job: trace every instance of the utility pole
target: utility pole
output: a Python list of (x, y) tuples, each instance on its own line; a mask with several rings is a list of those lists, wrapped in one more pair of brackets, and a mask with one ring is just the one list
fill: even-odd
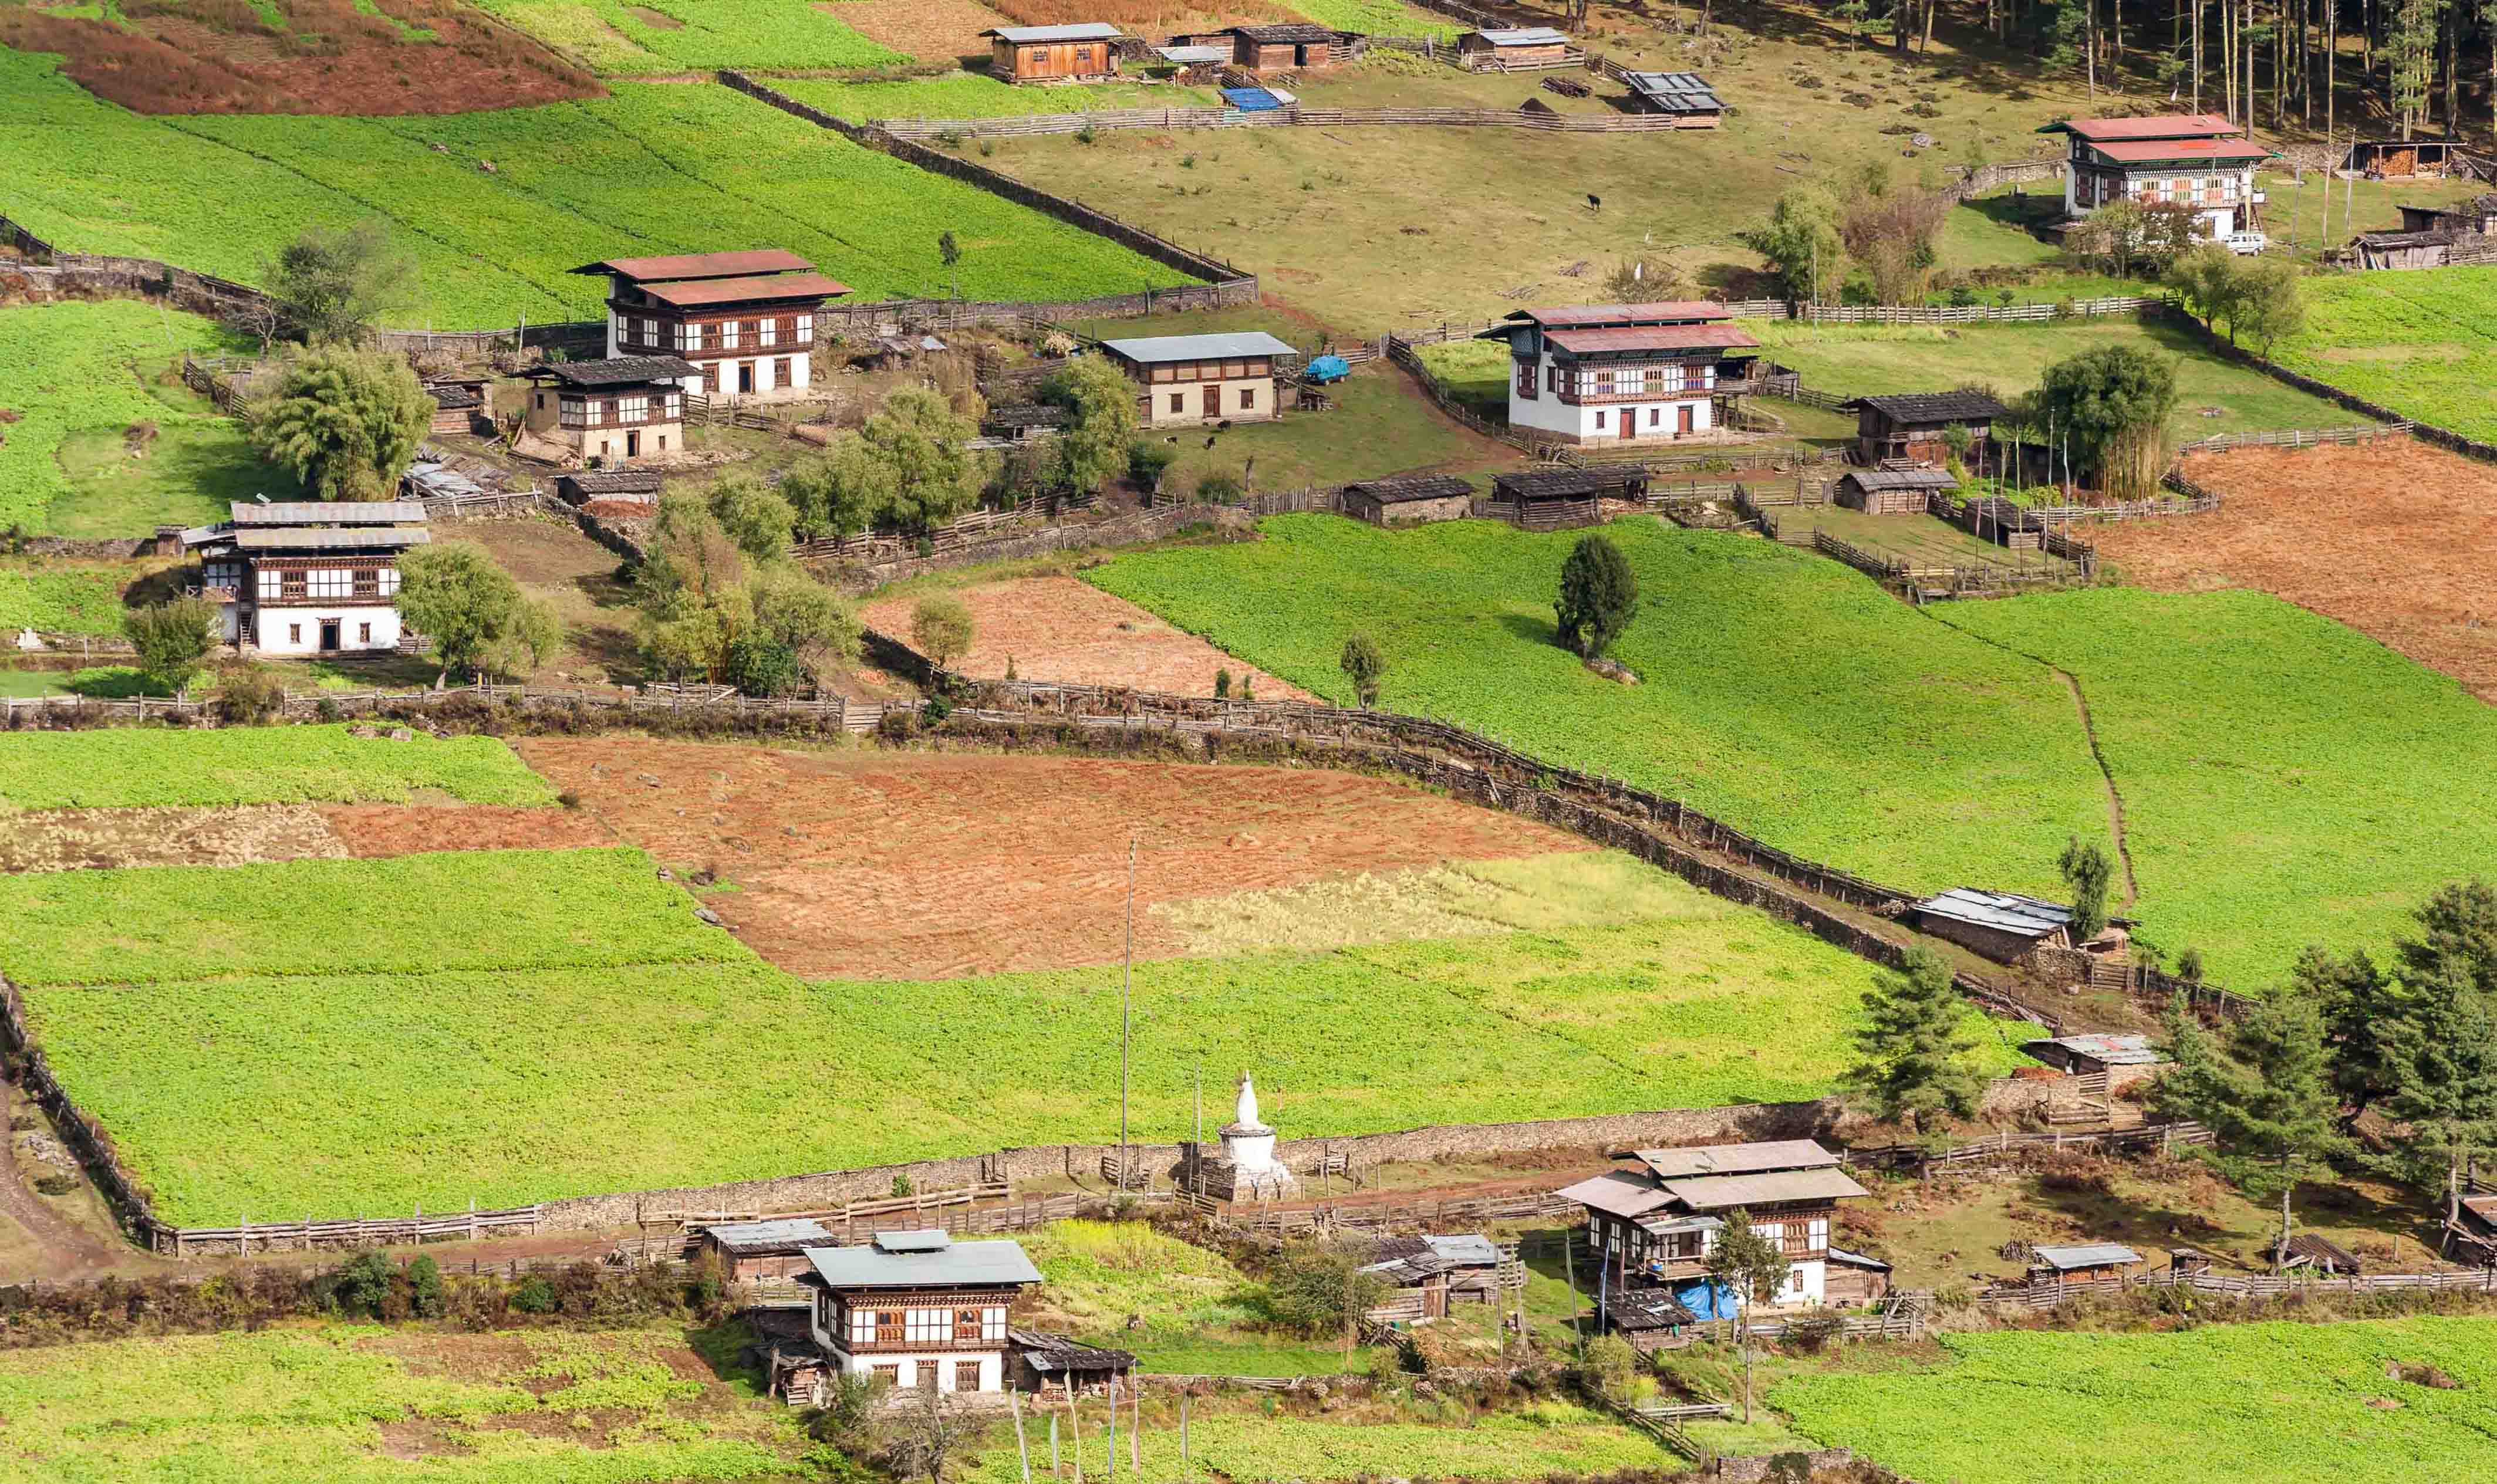
[(1128, 1172), (1129, 1151), (1129, 1116), (1133, 921), (1137, 850), (1137, 837), (1131, 834), (1128, 879), (1125, 911), (1125, 945), (1122, 963), (1121, 1067), (1122, 1072), (1119, 1185), (1123, 1191)]

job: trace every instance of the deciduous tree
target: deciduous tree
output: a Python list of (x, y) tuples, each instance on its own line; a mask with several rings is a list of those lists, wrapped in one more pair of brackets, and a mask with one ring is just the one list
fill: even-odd
[(1564, 563), (1556, 608), (1556, 626), (1563, 644), (1586, 659), (1603, 654), (1628, 627), (1637, 608), (1637, 575), (1620, 550), (1602, 533), (1582, 536)]
[(311, 227), (264, 266), (262, 278), (277, 306), (283, 333), (310, 345), (357, 345), (366, 336), (383, 314), (409, 301), (418, 280), (415, 257), (394, 244), (386, 222), (371, 218), (343, 229)]
[(431, 641), (444, 679), (455, 668), (475, 675), (523, 673), (552, 656), (562, 644), (562, 626), (550, 606), (528, 599), (514, 581), (481, 546), (465, 542), (449, 542), (413, 549), (400, 561), (399, 612), (407, 624)]
[(1356, 632), (1347, 637), (1340, 657), (1340, 668), (1351, 682), (1359, 705), (1364, 709), (1375, 708), (1387, 667), (1386, 659), (1375, 642), (1364, 632)]
[(1780, 282), (1781, 292), (1790, 300), (1823, 302), (1834, 300), (1846, 279), (1848, 267), (1847, 246), (1841, 228), (1842, 212), (1836, 197), (1817, 183), (1789, 187), (1775, 201), (1766, 223), (1742, 235), (1744, 242), (1769, 260)]
[(289, 365), (274, 393), (253, 408), (252, 438), (264, 456), (293, 472), (323, 500), (374, 501), (391, 498), (428, 428), (434, 406), (403, 361), (339, 348), (311, 350)]
[(2122, 498), (2143, 497), (2153, 492), (2165, 466), (2168, 418), (2176, 405), (2175, 363), (2137, 346), (2114, 345), (2084, 352), (2048, 367), (2037, 392), (2025, 399), (2023, 422), (2069, 448), (2075, 462), (2095, 473), (2102, 490)]
[(948, 670), (971, 648), (974, 638), (974, 620), (968, 608), (960, 597), (946, 591), (922, 598), (912, 614), (912, 635), (915, 646), (940, 669)]
[(752, 561), (773, 561), (787, 554), (797, 515), (788, 499), (755, 476), (741, 470), (722, 475), (710, 490), (709, 509), (732, 542)]
[(1953, 986), (1950, 964), (1930, 948), (1912, 949), (1900, 968), (1881, 971), (1865, 996), (1866, 1024), (1854, 1033), (1861, 1059), (1848, 1074), (1848, 1085), (1869, 1096), (1879, 1117), (1891, 1121), (1905, 1120), (1921, 1134), (1943, 1114), (1969, 1119), (1978, 1111), (1986, 1075), (1972, 1058), (1979, 1042), (1967, 1028), (1968, 1005)]
[(1728, 1215), (1703, 1256), (1703, 1270), (1714, 1286), (1732, 1292), (1740, 1301), (1737, 1323), (1742, 1369), (1742, 1397), (1745, 1423), (1751, 1422), (1754, 1403), (1754, 1381), (1751, 1323), (1754, 1307), (1774, 1302), (1788, 1282), (1792, 1268), (1780, 1244), (1755, 1230), (1748, 1211), (1737, 1209)]
[(1042, 384), (1041, 398), (1069, 412), (1068, 423), (1056, 440), (1057, 473), (1070, 491), (1089, 494), (1127, 468), (1130, 445), (1140, 425), (1135, 385), (1104, 355), (1087, 355), (1074, 358)]
[(123, 631), (137, 650), (140, 670), (158, 684), (178, 695), (201, 671), (217, 644), (221, 615), (217, 606), (202, 598), (178, 597), (161, 605), (128, 610), (123, 615)]
[(2075, 946), (2096, 937), (2108, 926), (2107, 896), (2113, 870), (2103, 849), (2095, 841), (2083, 841), (2071, 836), (2057, 864), (2071, 898), (2070, 931)]

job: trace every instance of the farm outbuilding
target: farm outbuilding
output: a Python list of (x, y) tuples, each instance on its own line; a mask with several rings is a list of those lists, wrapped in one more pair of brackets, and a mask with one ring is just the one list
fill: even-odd
[(1981, 463), (1993, 423), (2008, 415), (2007, 409), (1988, 392), (1961, 391), (1859, 396), (1844, 406), (1858, 413), (1857, 458), (1867, 466), (1878, 466), (1889, 458), (1940, 464), (1951, 458), (1948, 428), (1965, 427), (1970, 439), (1967, 457), (1973, 467)]
[(2070, 908), (2018, 894), (1956, 887), (1918, 903), (1911, 910), (1909, 925), (1915, 930), (1958, 944), (1995, 962), (2012, 964), (2041, 947), (2070, 948)]
[(1600, 504), (1605, 498), (1634, 500), (1644, 495), (1650, 479), (1643, 465), (1614, 467), (1546, 468), (1494, 474), (1491, 504), (1509, 507), (1502, 515), (1528, 529), (1545, 530), (1598, 523), (1604, 519)]
[(1874, 1257), (1834, 1247), (1828, 1247), (1825, 1285), (1825, 1301), (1834, 1306), (1869, 1306), (1884, 1298), (1889, 1291), (1893, 1270), (1890, 1264)]
[(1412, 475), (1360, 482), (1343, 487), (1342, 513), (1380, 526), (1420, 523), (1461, 519), (1470, 515), (1475, 490), (1467, 480), (1451, 475)]
[(2475, 236), (2497, 236), (2497, 193), (2484, 193), (2466, 202), (2450, 206), (2400, 205), (2404, 230), (2411, 232), (2449, 230)]
[(2471, 174), (2475, 159), (2464, 142), (2450, 139), (2420, 139), (2405, 140), (2354, 141), (2347, 146), (2340, 170), (2377, 179), (2443, 178), (2449, 174)]
[(1998, 495), (1971, 501), (1960, 509), (1959, 521), (1971, 534), (2012, 550), (2039, 550), (2042, 544), (2044, 524), (2035, 514), (2007, 498)]
[(434, 378), (424, 381), (423, 392), (435, 403), (435, 411), (429, 423), (429, 431), (436, 434), (464, 434), (473, 431), (479, 423), (491, 424), (491, 411), (487, 392), (490, 383), (485, 378)]
[(2020, 1050), (2045, 1064), (2070, 1074), (2103, 1073), (2115, 1067), (2158, 1065), (2165, 1060), (2145, 1034), (2088, 1033), (2039, 1039), (2024, 1043)]
[(2072, 1246), (2040, 1246), (2034, 1248), (2034, 1261), (2029, 1273), (2032, 1281), (2056, 1280), (2067, 1282), (2096, 1281), (2122, 1279), (2130, 1269), (2141, 1265), (2145, 1259), (2131, 1247), (2118, 1244), (2091, 1244)]
[(557, 477), (557, 492), (566, 502), (597, 515), (641, 516), (655, 515), (663, 481), (661, 473), (654, 469), (616, 469), (568, 472)]
[(2281, 1264), (2283, 1271), (2306, 1269), (2331, 1276), (2359, 1276), (2364, 1272), (2360, 1259), (2345, 1248), (2315, 1233), (2302, 1232), (2292, 1236), (2286, 1245), (2286, 1260)]
[(1390, 1306), (1398, 1317), (1424, 1322), (1445, 1317), (1451, 1303), (1495, 1303), (1500, 1291), (1502, 1255), (1498, 1246), (1481, 1234), (1395, 1236), (1379, 1239), (1369, 1254), (1372, 1260), (1361, 1269), (1403, 1292)]
[(1119, 64), (1118, 44), (1125, 38), (1117, 27), (1100, 21), (1040, 26), (1000, 26), (979, 33), (992, 44), (991, 71), (1009, 82), (1089, 82), (1116, 78)]
[(1185, 38), (1198, 45), (1217, 39), (1226, 41), (1232, 48), (1231, 65), (1257, 75), (1321, 71), (1350, 60), (1358, 49), (1361, 34), (1305, 22), (1238, 25), (1208, 35)]
[(1710, 84), (1698, 75), (1686, 72), (1630, 72), (1623, 75), (1635, 106), (1643, 111), (1673, 116), (1686, 128), (1715, 128), (1721, 124), (1727, 108)]
[(1641, 1355), (1686, 1346), (1692, 1342), (1687, 1331), (1702, 1321), (1666, 1287), (1608, 1285), (1602, 1292), (1601, 1317), (1605, 1326), (1621, 1336)]
[(1100, 348), (1140, 386), (1145, 424), (1152, 426), (1276, 420), (1281, 410), (1276, 395), (1277, 360), (1299, 355), (1292, 346), (1264, 332), (1248, 332), (1112, 339), (1103, 341)]
[(1023, 442), (1064, 427), (1068, 415), (1066, 408), (1045, 403), (1012, 403), (991, 406), (981, 419), (982, 433), (987, 436), (1007, 438), (1017, 442)]
[(837, 1239), (812, 1219), (780, 1219), (714, 1224), (704, 1228), (699, 1236), (699, 1252), (717, 1258), (725, 1278), (737, 1282), (790, 1279), (810, 1268), (806, 1254), (810, 1247), (838, 1246)]
[(1457, 41), (1460, 53), (1470, 71), (1514, 71), (1573, 66), (1584, 59), (1565, 34), (1548, 26), (1479, 29), (1463, 33)]
[(1834, 493), (1837, 504), (1872, 515), (1923, 515), (1929, 511), (1931, 492), (1956, 490), (1957, 479), (1944, 470), (1849, 470), (1837, 481)]
[(1060, 1334), (1009, 1329), (1013, 1359), (1011, 1388), (1038, 1395), (1044, 1402), (1059, 1402), (1080, 1395), (1106, 1395), (1114, 1398), (1132, 1393), (1120, 1383), (1134, 1373), (1137, 1357), (1129, 1352), (1089, 1344)]

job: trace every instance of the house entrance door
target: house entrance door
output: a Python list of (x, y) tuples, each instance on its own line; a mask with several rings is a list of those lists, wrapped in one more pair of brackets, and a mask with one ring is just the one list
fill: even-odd
[(628, 430), (626, 434), (626, 455), (627, 458), (638, 457), (641, 451), (639, 430)]
[(750, 395), (756, 390), (755, 383), (754, 367), (752, 363), (740, 363), (738, 369), (738, 390), (741, 395)]
[(322, 652), (333, 652), (341, 649), (341, 620), (333, 618), (320, 619), (319, 647)]
[(1203, 415), (1208, 418), (1218, 418), (1220, 412), (1219, 386), (1208, 385), (1202, 389), (1203, 396)]
[(1634, 439), (1637, 435), (1639, 409), (1634, 406), (1622, 408), (1619, 423), (1619, 436), (1625, 440)]
[(1692, 405), (1686, 403), (1677, 407), (1677, 436), (1689, 435), (1694, 431), (1695, 411)]

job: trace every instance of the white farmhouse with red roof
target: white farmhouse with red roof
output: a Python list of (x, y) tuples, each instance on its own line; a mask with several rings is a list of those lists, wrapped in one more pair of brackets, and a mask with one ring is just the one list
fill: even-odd
[(1725, 306), (1708, 301), (1659, 301), (1639, 304), (1581, 305), (1515, 311), (1477, 338), (1507, 340), (1513, 357), (1507, 407), (1512, 426), (1566, 442), (1659, 442), (1706, 433), (1719, 426), (1720, 387), (1740, 382), (1760, 342), (1730, 324)]
[(2196, 213), (2195, 233), (2246, 252), (2260, 250), (2261, 244), (2255, 175), (2258, 166), (2275, 153), (2252, 142), (2241, 127), (2213, 114), (2068, 120), (2043, 126), (2039, 132), (2068, 134), (2070, 147), (2067, 176), (2067, 212), (2076, 220), (2111, 201), (2128, 198), (2144, 205), (2170, 204), (2185, 205)]
[(609, 278), (607, 358), (674, 358), (690, 364), (680, 384), (684, 394), (767, 401), (799, 399), (808, 395), (817, 315), (827, 300), (848, 294), (849, 288), (815, 271), (808, 261), (785, 250), (766, 249), (602, 260), (569, 271)]

